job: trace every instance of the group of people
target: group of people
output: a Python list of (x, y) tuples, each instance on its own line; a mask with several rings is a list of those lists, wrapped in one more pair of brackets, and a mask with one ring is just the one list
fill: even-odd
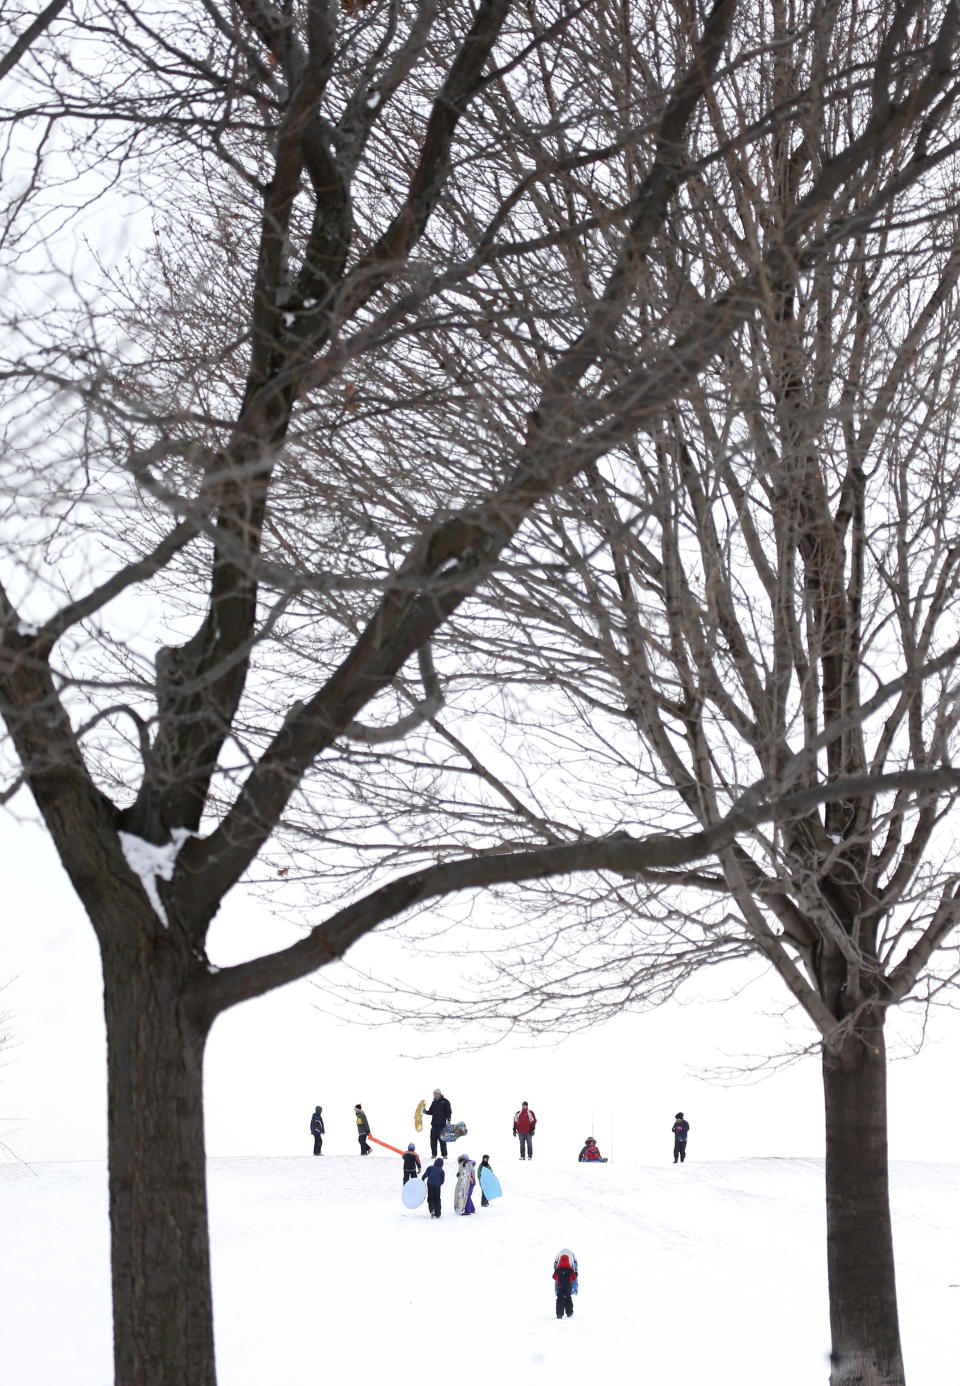
[[(440, 1219), (442, 1212), (442, 1188), (445, 1182), (444, 1160), (447, 1156), (447, 1143), (442, 1134), (452, 1121), (452, 1105), (439, 1089), (434, 1089), (432, 1103), (423, 1110), (431, 1119), (429, 1138), (432, 1163), (422, 1172), (421, 1161), (414, 1142), (410, 1142), (402, 1156), (402, 1184), (419, 1177), (426, 1183), (426, 1202), (431, 1219)], [(577, 1259), (569, 1249), (563, 1248), (553, 1262), (556, 1319), (573, 1316), (573, 1298), (579, 1287)], [(464, 1216), (475, 1213), (473, 1198), (474, 1188), (480, 1183), (482, 1208), (489, 1206), (480, 1177), (482, 1167), (492, 1168), (486, 1153), (476, 1169), (468, 1155), (457, 1156), (457, 1180), (466, 1182), (466, 1197), (461, 1211)], [(533, 1138), (538, 1118), (524, 1100), (513, 1119), (513, 1135), (520, 1140), (520, 1160), (533, 1160)], [(671, 1128), (674, 1139), (673, 1163), (685, 1162), (690, 1124), (679, 1110)], [(361, 1156), (372, 1153), (368, 1141), (370, 1126), (360, 1103), (354, 1105)], [(314, 1138), (314, 1155), (321, 1155), (325, 1129), (321, 1108), (318, 1104), (311, 1119), (310, 1131)], [(594, 1138), (586, 1137), (578, 1158), (580, 1163), (606, 1163)]]
[[(444, 1132), (452, 1121), (452, 1105), (438, 1087), (433, 1092), (433, 1101), (423, 1112), (431, 1118), (429, 1137), (434, 1168), (439, 1167), (439, 1178), (431, 1185), (428, 1172), (421, 1177), (428, 1180), (428, 1200), (431, 1187), (437, 1188), (436, 1203), (439, 1210), (439, 1187), (443, 1181), (442, 1161), (448, 1153)], [(513, 1118), (513, 1135), (520, 1140), (520, 1161), (533, 1159), (533, 1139), (538, 1119), (526, 1100)], [(671, 1128), (674, 1139), (673, 1159), (676, 1164), (685, 1162), (690, 1124), (679, 1110)], [(368, 1140), (372, 1129), (359, 1102), (354, 1108), (361, 1156), (372, 1153)], [(321, 1155), (325, 1128), (321, 1108), (318, 1104), (311, 1119), (310, 1132), (314, 1139), (314, 1155)], [(578, 1156), (579, 1163), (605, 1163), (594, 1137), (586, 1137)], [(405, 1183), (408, 1169), (407, 1160), (410, 1151), (415, 1153), (417, 1171), (421, 1165), (412, 1143), (404, 1157)], [(488, 1157), (484, 1156), (481, 1164), (488, 1164)], [(486, 1206), (486, 1199), (482, 1198), (482, 1206)]]
[[(442, 1212), (441, 1189), (445, 1181), (444, 1159), (438, 1155), (421, 1175), (421, 1160), (412, 1141), (403, 1156), (403, 1185), (419, 1176), (426, 1184), (428, 1210), (431, 1218), (440, 1218)], [(458, 1155), (456, 1178), (458, 1182), (463, 1179), (466, 1185), (464, 1206), (461, 1211), (463, 1215), (472, 1215), (476, 1210), (473, 1201), (474, 1188), (480, 1183), (482, 1208), (490, 1205), (480, 1181), (482, 1168), (492, 1169), (488, 1154), (483, 1155), (479, 1167), (475, 1168), (473, 1162), (467, 1154)]]
[[(361, 1155), (368, 1155), (372, 1152), (368, 1142), (371, 1132), (370, 1125), (361, 1104), (357, 1103), (354, 1109)], [(322, 1156), (323, 1139), (325, 1132), (325, 1126), (322, 1114), (322, 1106), (317, 1105), (310, 1121), (310, 1132), (314, 1140), (313, 1156)]]

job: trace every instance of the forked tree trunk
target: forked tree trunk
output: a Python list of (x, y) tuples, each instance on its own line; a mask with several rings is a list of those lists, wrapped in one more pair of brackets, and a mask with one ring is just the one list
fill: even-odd
[(154, 917), (132, 941), (128, 935), (121, 949), (103, 948), (108, 1056), (108, 1139), (114, 1333), (115, 1386), (215, 1386), (202, 1093), (203, 1054), (209, 1026), (192, 997), (197, 993), (187, 974), (190, 966)]
[(845, 1042), (839, 1054), (824, 1047), (822, 1063), (826, 1122), (827, 1251), (832, 1350), (831, 1386), (904, 1386), (905, 1380), (899, 1333), (888, 1182), (886, 1084), (886, 1061), (882, 1018), (873, 1017)]

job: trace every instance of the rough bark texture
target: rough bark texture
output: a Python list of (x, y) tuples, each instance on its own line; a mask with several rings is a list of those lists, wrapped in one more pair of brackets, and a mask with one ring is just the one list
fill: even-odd
[(859, 1027), (838, 1053), (823, 1047), (826, 1136), (827, 1244), (832, 1350), (831, 1386), (902, 1386), (905, 1380), (899, 1333), (892, 1234), (888, 1194), (886, 1064), (882, 1019), (878, 1017)]
[(104, 954), (105, 996), (108, 1042), (109, 1189), (115, 1334), (115, 1379), (118, 1386), (214, 1386), (215, 1374), (208, 1240), (202, 1088), (203, 1053), (209, 1027), (194, 1000), (195, 991), (175, 942), (154, 917), (124, 948), (108, 947)]
[[(882, 0), (865, 34), (857, 6), (269, 1), (138, 12), (51, 3), (10, 47), (0, 73), (18, 67), (0, 138), (0, 169), (36, 126), (34, 185), (0, 206), (0, 246), (33, 247), (72, 263), (70, 204), (90, 205), (85, 181), (104, 159), (118, 187), (160, 188), (183, 215), (160, 216), (151, 267), (77, 284), (78, 297), (56, 310), (59, 291), (13, 299), (0, 382), (4, 387), (4, 544), (11, 547), (0, 584), (0, 711), (37, 807), (95, 929), (104, 959), (117, 1386), (213, 1386), (202, 1093), (203, 1042), (216, 1012), (339, 958), (364, 933), (430, 897), (576, 871), (620, 871), (664, 886), (707, 852), (718, 853), (751, 946), (771, 961), (832, 1044), (834, 1029), (860, 1005), (861, 972), (876, 973), (861, 919), (876, 931), (916, 873), (938, 815), (903, 796), (874, 863), (868, 810), (835, 800), (821, 821), (815, 809), (843, 776), (944, 764), (960, 711), (932, 717), (905, 696), (913, 722), (902, 737), (895, 718), (872, 761), (859, 751), (859, 679), (872, 399), (846, 387), (866, 373), (881, 400), (894, 397), (919, 346), (883, 326), (880, 379), (864, 371), (873, 299), (863, 266), (883, 267), (892, 226), (955, 215), (939, 209), (956, 137), (957, 0)], [(614, 704), (595, 688), (596, 632), (611, 631), (628, 714), (674, 778), (692, 834), (640, 798), (562, 807), (556, 821), (470, 794), (442, 739), (401, 760), (358, 762), (338, 748), (362, 720), (394, 722), (408, 667), (441, 637), (464, 688), (485, 666), (521, 574), (551, 575), (536, 589), (538, 620), (590, 566), (575, 549), (542, 566), (554, 537), (548, 505), (572, 506), (577, 533), (599, 503), (622, 611), (605, 611), (604, 573), (596, 608), (541, 644), (553, 690), (559, 674), (590, 696), (583, 727)], [(852, 1374), (878, 1303), (854, 1289), (890, 1263), (882, 1356), (897, 1336), (889, 1242), (877, 1245), (862, 1158), (873, 1143), (884, 1153), (881, 1049), (830, 1056), (831, 1286), (838, 1301), (836, 1382), (903, 1378)], [(338, 909), (332, 890), (315, 908), (327, 917), (295, 944), (212, 975), (203, 952), (219, 906), (280, 828), (299, 832), (302, 793), (317, 860), (313, 881), (335, 851), (357, 848)], [(935, 624), (954, 610), (953, 549), (919, 609), (906, 591), (875, 626), (902, 631), (903, 667), (913, 673), (941, 650)], [(754, 853), (730, 845), (758, 822), (757, 802), (790, 786), (817, 796)], [(127, 859), (119, 833), (165, 852), (167, 926)], [(909, 381), (905, 419), (927, 398), (951, 425), (944, 363), (960, 355), (938, 328), (936, 371)], [(901, 964), (902, 996), (953, 920), (960, 883)], [(952, 470), (944, 521), (908, 494), (901, 457), (890, 463), (900, 510), (924, 514), (923, 534), (954, 534)], [(367, 815), (378, 791), (401, 821), (392, 844), (374, 860)], [(854, 313), (832, 305), (852, 272), (838, 255), (857, 237)], [(960, 261), (928, 272), (939, 279), (928, 322), (951, 297)], [(809, 959), (834, 949), (830, 994), (802, 972)], [(826, 323), (841, 322), (859, 351), (827, 351)], [(510, 684), (507, 660), (488, 663), (491, 702)], [(566, 655), (581, 630), (590, 633), (585, 677)], [(129, 598), (147, 584), (143, 630), (129, 624)], [(73, 156), (82, 198), (59, 196)], [(410, 850), (417, 871), (396, 879), (397, 849)], [(883, 591), (899, 593), (904, 563), (883, 574)], [(622, 471), (652, 447), (637, 486)], [(646, 517), (668, 526), (659, 559)], [(631, 824), (652, 821), (657, 832), (635, 839)], [(699, 547), (702, 561), (685, 574), (682, 559)]]

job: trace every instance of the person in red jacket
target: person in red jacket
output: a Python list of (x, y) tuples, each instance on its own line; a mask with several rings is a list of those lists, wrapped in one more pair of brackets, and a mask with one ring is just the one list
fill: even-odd
[(573, 1316), (573, 1306), (572, 1297), (577, 1291), (578, 1272), (576, 1258), (568, 1249), (563, 1249), (555, 1259), (553, 1277), (555, 1283), (556, 1311), (556, 1319), (562, 1319), (565, 1313), (567, 1317)]
[(523, 1101), (521, 1108), (515, 1115), (513, 1123), (513, 1136), (520, 1136), (520, 1159), (523, 1160), (528, 1157), (532, 1160), (532, 1138), (535, 1130), (537, 1118), (534, 1112), (529, 1109), (528, 1102)]
[(578, 1162), (598, 1162), (603, 1163), (607, 1162), (605, 1158), (601, 1156), (599, 1149), (593, 1137), (588, 1137), (585, 1141), (584, 1145), (578, 1157)]

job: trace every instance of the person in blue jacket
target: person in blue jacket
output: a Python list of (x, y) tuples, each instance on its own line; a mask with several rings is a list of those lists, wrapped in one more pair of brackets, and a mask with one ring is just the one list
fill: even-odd
[(431, 1218), (441, 1218), (441, 1187), (445, 1179), (445, 1174), (443, 1168), (443, 1159), (439, 1156), (427, 1169), (422, 1177), (427, 1186), (427, 1203)]
[(322, 1139), (325, 1132), (324, 1123), (322, 1117), (322, 1107), (318, 1105), (311, 1119), (310, 1126), (310, 1132), (314, 1138), (314, 1148), (313, 1152), (314, 1156), (318, 1156), (322, 1154)]

